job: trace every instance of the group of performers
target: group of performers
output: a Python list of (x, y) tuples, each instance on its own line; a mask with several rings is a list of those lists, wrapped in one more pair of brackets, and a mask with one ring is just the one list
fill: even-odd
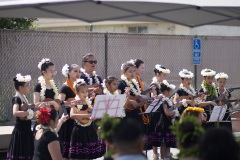
[[(153, 149), (153, 159), (167, 159), (171, 157), (170, 148), (176, 147), (176, 139), (170, 128), (173, 124), (173, 119), (176, 119), (190, 111), (195, 111), (202, 114), (197, 114), (200, 121), (206, 128), (213, 125), (208, 122), (214, 106), (219, 106), (226, 107), (226, 113), (223, 119), (225, 122), (219, 124), (231, 129), (231, 122), (230, 109), (239, 102), (237, 101), (230, 103), (231, 91), (225, 88), (228, 75), (224, 73), (217, 73), (210, 69), (206, 69), (202, 70), (203, 81), (200, 89), (197, 93), (192, 86), (192, 80), (194, 76), (192, 72), (184, 69), (179, 72), (180, 85), (177, 90), (174, 85), (167, 82), (167, 75), (170, 74), (170, 70), (158, 64), (153, 69), (154, 76), (151, 83), (147, 89), (144, 86), (141, 77), (144, 71), (145, 66), (143, 61), (139, 59), (128, 61), (122, 64), (121, 68), (122, 74), (120, 80), (116, 77), (110, 76), (103, 80), (96, 74), (95, 70), (97, 62), (96, 57), (92, 54), (86, 54), (82, 60), (82, 68), (76, 64), (65, 64), (62, 69), (62, 73), (66, 80), (59, 90), (54, 82), (54, 77), (56, 72), (54, 63), (49, 59), (45, 58), (40, 61), (38, 65), (40, 75), (38, 84), (34, 88), (34, 95), (33, 105), (30, 104), (26, 96), (30, 91), (30, 86), (31, 76), (18, 74), (13, 78), (16, 94), (12, 99), (13, 115), (16, 119), (15, 127), (11, 136), (11, 140), (7, 155), (7, 159), (32, 159), (36, 160), (49, 159), (57, 160), (64, 159), (95, 159), (103, 156), (107, 148), (103, 140), (99, 138), (95, 121), (90, 118), (90, 113), (94, 106), (94, 100), (97, 95), (103, 94), (107, 95), (126, 94), (126, 104), (125, 102), (122, 118), (131, 118), (137, 120), (142, 127), (147, 137), (146, 149)], [(157, 111), (150, 114), (144, 114), (149, 104), (154, 99), (159, 100), (160, 106)], [(37, 118), (32, 132), (31, 127), (31, 120)], [(159, 158), (158, 147), (161, 147), (161, 156)], [(217, 86), (213, 82), (215, 77)]]

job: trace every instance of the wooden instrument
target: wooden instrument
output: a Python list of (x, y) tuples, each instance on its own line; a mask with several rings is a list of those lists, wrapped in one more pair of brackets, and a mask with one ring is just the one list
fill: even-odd
[[(84, 118), (80, 120), (76, 120), (80, 123), (77, 123), (82, 126), (87, 126), (91, 124), (92, 120), (89, 118)], [(93, 109), (88, 107), (86, 110), (79, 110), (78, 108), (77, 114), (90, 114)]]
[(207, 91), (205, 92), (199, 93), (197, 92), (195, 96), (191, 95), (185, 96), (180, 96), (179, 99), (182, 100), (184, 99), (189, 100), (194, 100), (194, 99), (202, 96), (203, 95), (208, 95), (209, 92)]
[(28, 109), (34, 109), (35, 108), (35, 104), (22, 104), (20, 107), (21, 112), (22, 111), (26, 111)]
[(61, 100), (59, 99), (45, 98), (47, 99), (43, 100), (43, 102), (54, 101), (58, 104), (59, 104), (60, 107), (61, 105)]

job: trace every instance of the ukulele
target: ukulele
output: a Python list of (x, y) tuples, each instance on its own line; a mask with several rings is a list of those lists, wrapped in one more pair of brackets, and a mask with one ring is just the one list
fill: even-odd
[[(91, 124), (92, 120), (89, 118), (84, 118), (80, 120), (77, 120), (79, 124), (79, 125), (84, 126), (89, 126)], [(77, 114), (86, 114), (84, 115), (91, 113), (93, 109), (88, 107), (86, 110), (82, 110), (78, 109), (77, 112)], [(84, 106), (80, 104), (76, 106), (78, 106), (79, 107), (77, 108), (82, 107)]]
[(47, 99), (43, 100), (43, 102), (54, 101), (60, 106), (61, 106), (61, 100), (59, 99), (45, 98)]
[(20, 111), (27, 111), (27, 109), (34, 109), (35, 108), (35, 104), (22, 104), (20, 107)]
[(194, 99), (202, 96), (203, 95), (208, 95), (209, 92), (207, 90), (206, 92), (202, 92), (200, 93), (196, 92), (194, 97), (193, 95), (181, 96), (178, 98), (181, 100), (185, 99), (188, 100), (194, 100)]
[[(27, 111), (29, 109), (34, 109), (35, 107), (35, 105), (33, 104), (24, 104), (20, 105), (20, 106), (19, 110), (22, 111)], [(21, 120), (28, 120), (27, 117), (28, 116), (24, 117), (20, 117)]]

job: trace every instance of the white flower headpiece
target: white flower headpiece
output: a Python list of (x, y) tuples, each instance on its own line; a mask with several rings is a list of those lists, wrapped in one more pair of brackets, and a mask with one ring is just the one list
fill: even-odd
[(213, 76), (217, 73), (216, 72), (210, 69), (206, 69), (208, 68), (204, 69), (201, 71), (201, 75), (205, 77), (206, 76)]
[(44, 58), (38, 63), (38, 67), (41, 71), (42, 64), (47, 63), (45, 62), (50, 62), (50, 59), (48, 58)]
[(68, 77), (69, 69), (70, 66), (67, 64), (65, 64), (62, 69), (62, 74), (66, 77)]
[(30, 82), (31, 80), (31, 76), (30, 75), (22, 76), (20, 73), (16, 75), (16, 80), (19, 82)]
[(103, 88), (106, 88), (106, 79), (104, 79), (102, 84), (101, 84)]
[(218, 79), (223, 78), (228, 79), (228, 75), (222, 72), (217, 74), (216, 73), (215, 79)]
[(121, 66), (121, 70), (123, 70), (123, 67), (125, 63), (130, 63), (134, 65), (135, 67), (135, 60), (131, 59), (130, 61), (124, 62)]
[(183, 70), (179, 72), (179, 76), (182, 78), (193, 78), (194, 76), (194, 74), (190, 71), (186, 70), (188, 69), (183, 69)]
[(176, 86), (172, 84), (170, 84), (165, 80), (164, 79), (162, 83), (167, 86), (167, 87), (172, 89), (173, 91), (176, 87)]
[(76, 85), (80, 83), (82, 84), (85, 83), (84, 79), (78, 79), (74, 82), (73, 87), (76, 88)]
[(158, 64), (156, 66), (155, 64), (155, 69), (156, 69), (160, 72), (162, 72), (168, 74), (171, 72), (169, 71), (171, 70), (162, 68), (162, 66)]

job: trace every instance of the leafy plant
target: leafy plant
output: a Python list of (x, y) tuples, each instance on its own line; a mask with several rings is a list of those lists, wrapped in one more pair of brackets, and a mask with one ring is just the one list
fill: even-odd
[(0, 29), (8, 29), (19, 30), (23, 30), (34, 29), (33, 22), (37, 20), (36, 18), (0, 18)]

